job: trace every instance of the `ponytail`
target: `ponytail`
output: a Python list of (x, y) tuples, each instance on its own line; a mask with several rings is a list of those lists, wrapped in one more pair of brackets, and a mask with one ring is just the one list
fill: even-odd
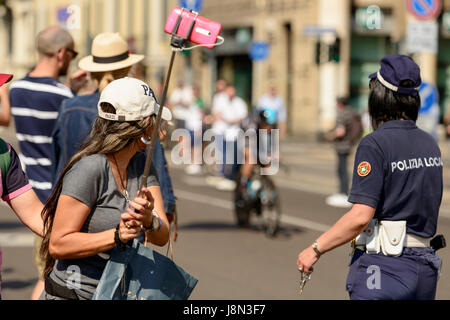
[(127, 76), (131, 68), (132, 67), (128, 67), (120, 69), (103, 72), (93, 72), (91, 73), (91, 77), (97, 81), (98, 85), (98, 89), (100, 93), (101, 93), (106, 86), (113, 81)]
[(115, 79), (112, 73), (111, 72), (108, 72), (104, 73), (99, 82), (98, 87), (99, 91), (102, 92), (105, 87), (111, 82), (115, 80)]

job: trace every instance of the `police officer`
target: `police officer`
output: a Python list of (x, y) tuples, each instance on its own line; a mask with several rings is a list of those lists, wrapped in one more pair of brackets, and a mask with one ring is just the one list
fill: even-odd
[(300, 253), (297, 260), (298, 270), (303, 273), (311, 272), (312, 267), (323, 254), (353, 239), (353, 252), (346, 287), (351, 299), (434, 299), (441, 261), (434, 251), (440, 247), (430, 246), (430, 239), (435, 235), (443, 187), (443, 165), (438, 145), (432, 137), (417, 127), (415, 123), (420, 105), (418, 90), (421, 83), (420, 70), (418, 66), (410, 57), (402, 55), (392, 55), (382, 58), (380, 70), (370, 76), (369, 111), (373, 127), (375, 131), (362, 139), (357, 150), (353, 175), (353, 181), (349, 199), (353, 206), (336, 224), (323, 234), (309, 247)]

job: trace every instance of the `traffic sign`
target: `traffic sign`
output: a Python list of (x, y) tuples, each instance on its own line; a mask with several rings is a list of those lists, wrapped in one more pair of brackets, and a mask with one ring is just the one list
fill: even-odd
[(192, 10), (198, 12), (200, 12), (202, 8), (203, 2), (202, 0), (180, 0), (179, 3), (180, 7), (184, 8), (188, 10)]
[(249, 55), (252, 61), (253, 60), (254, 60), (258, 61), (267, 59), (269, 55), (269, 44), (266, 42), (253, 42), (250, 47), (249, 51)]
[(431, 53), (436, 54), (438, 50), (439, 31), (439, 27), (437, 21), (412, 21), (407, 24), (406, 45), (407, 51), (410, 53)]
[(407, 0), (407, 8), (409, 12), (419, 20), (431, 20), (437, 18), (441, 12), (442, 6), (441, 0)]
[(423, 82), (420, 87), (419, 92), (421, 100), (421, 106), (419, 110), (419, 114), (427, 113), (434, 105), (438, 103), (439, 99), (439, 97), (438, 92), (435, 86), (431, 83), (427, 82)]
[(308, 25), (303, 28), (303, 34), (306, 36), (320, 36), (324, 34), (332, 34), (336, 35), (337, 34), (336, 29), (330, 27), (326, 27), (314, 25)]

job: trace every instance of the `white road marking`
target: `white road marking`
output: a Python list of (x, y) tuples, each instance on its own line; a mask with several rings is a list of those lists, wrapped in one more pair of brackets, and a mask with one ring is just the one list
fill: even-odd
[(283, 214), (281, 216), (281, 222), (283, 223), (292, 225), (305, 228), (316, 231), (320, 232), (324, 232), (328, 230), (331, 226), (319, 223), (309, 220)]
[[(233, 202), (231, 201), (213, 197), (178, 189), (176, 189), (175, 193), (178, 198), (186, 200), (204, 204), (218, 207), (229, 210), (233, 210), (234, 208)], [(331, 226), (319, 223), (309, 220), (288, 215), (282, 213), (281, 218), (281, 222), (285, 224), (292, 225), (312, 230), (314, 231), (323, 232), (329, 229)]]
[[(274, 177), (274, 181), (278, 187), (304, 192), (318, 194), (323, 196), (330, 195), (334, 193), (334, 187), (326, 186), (322, 185), (322, 186), (310, 184), (303, 184), (299, 182), (290, 181), (282, 178)], [(207, 185), (205, 178), (193, 178), (191, 177), (182, 179), (183, 182), (190, 186), (203, 186)], [(450, 219), (450, 207), (444, 206), (446, 205), (441, 205), (439, 213), (439, 217), (442, 218)], [(209, 201), (203, 203), (211, 204)], [(209, 197), (205, 197), (205, 199), (209, 199)], [(233, 209), (232, 208), (225, 208), (227, 209)]]
[(277, 186), (282, 187), (288, 189), (304, 192), (312, 193), (322, 195), (330, 195), (334, 193), (335, 192), (335, 188), (334, 187), (322, 185), (304, 184), (287, 180), (280, 178), (275, 177), (274, 180)]
[(34, 234), (31, 232), (27, 233), (19, 232), (11, 232), (7, 233), (1, 232), (0, 235), (0, 246), (1, 248), (12, 247), (33, 247), (34, 245)]
[(187, 191), (178, 189), (177, 190), (176, 188), (175, 193), (178, 199), (179, 198), (208, 205), (219, 207), (224, 209), (231, 210), (233, 209), (233, 204), (231, 201), (218, 198), (216, 198), (209, 196), (202, 195), (200, 194)]

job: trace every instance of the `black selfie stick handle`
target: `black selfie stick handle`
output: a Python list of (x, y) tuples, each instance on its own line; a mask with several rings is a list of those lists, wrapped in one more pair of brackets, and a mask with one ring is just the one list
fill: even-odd
[(147, 186), (147, 181), (154, 152), (155, 146), (158, 140), (159, 131), (162, 114), (166, 99), (167, 95), (168, 87), (169, 82), (174, 61), (176, 53), (176, 51), (172, 50), (171, 58), (164, 85), (162, 94), (159, 105), (160, 105), (155, 123), (151, 141), (150, 149), (147, 154), (144, 170), (141, 180), (141, 184), (140, 189), (141, 190)]

